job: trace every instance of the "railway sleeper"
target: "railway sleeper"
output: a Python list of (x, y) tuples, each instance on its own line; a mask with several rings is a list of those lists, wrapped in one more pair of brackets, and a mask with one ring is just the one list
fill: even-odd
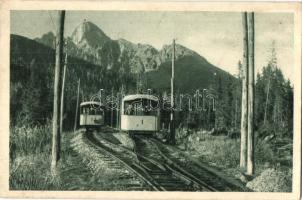
[(184, 184), (184, 182), (183, 181), (169, 180), (159, 180), (161, 181), (157, 180), (156, 179), (157, 182), (163, 185), (183, 185), (181, 186), (185, 185), (189, 185), (188, 184)]
[(142, 191), (140, 190), (146, 191), (151, 190), (149, 188), (141, 187), (131, 187), (127, 189), (130, 191)]
[(167, 168), (171, 169), (171, 170), (175, 177), (176, 176), (185, 181), (189, 184), (192, 185), (193, 188), (200, 190), (205, 190), (216, 191), (216, 189), (210, 186), (203, 182), (202, 182), (198, 179), (187, 172), (174, 165), (173, 167), (172, 167), (168, 165), (167, 164)]
[(181, 177), (189, 182), (190, 182), (199, 187), (200, 188), (205, 188), (211, 191), (217, 191), (217, 189), (200, 180), (193, 175), (189, 172), (183, 169), (172, 161), (172, 160), (165, 155), (154, 141), (151, 143), (153, 143), (155, 147), (158, 151), (160, 155), (164, 158), (166, 162), (165, 167), (166, 167), (172, 171), (175, 175)]
[[(155, 184), (152, 180), (150, 181), (149, 182), (147, 173), (143, 172), (146, 171), (132, 160), (123, 158), (121, 158), (114, 153), (113, 150), (110, 149), (102, 144), (103, 143), (92, 141), (91, 139), (93, 138), (89, 137), (86, 139), (89, 141), (91, 145), (95, 146), (100, 154), (106, 154), (113, 158), (122, 164), (131, 171), (135, 173), (140, 179), (146, 183), (152, 188), (155, 190), (160, 191), (158, 190), (163, 190), (165, 189)], [(138, 172), (138, 169), (140, 169), (141, 172)]]
[(162, 171), (153, 171), (153, 170), (148, 173), (151, 174), (153, 176), (160, 176), (167, 175), (167, 173)]
[(127, 184), (127, 187), (142, 187), (142, 185), (138, 184), (133, 184), (129, 183), (131, 184)]
[(121, 179), (129, 179), (134, 177), (129, 174), (124, 174), (118, 177)]
[(182, 186), (164, 186), (165, 190), (168, 191), (192, 191), (192, 189), (190, 188), (185, 187), (185, 188)]
[[(149, 178), (151, 182), (155, 182), (152, 185), (159, 189), (164, 190), (173, 190), (178, 189), (183, 190), (187, 190), (192, 183), (192, 181), (188, 181), (188, 178), (181, 178), (182, 181), (172, 178), (173, 173), (169, 174), (167, 174), (167, 170), (173, 172), (174, 170), (169, 169), (169, 166), (159, 164), (158, 161), (153, 161), (152, 159), (148, 159), (143, 156), (140, 156), (140, 160), (144, 160), (146, 162), (137, 163), (133, 163), (132, 159), (124, 159), (127, 163), (131, 163), (132, 160), (132, 167), (139, 167), (144, 173), (146, 178), (149, 176), (146, 174), (150, 174)], [(122, 150), (118, 148), (113, 148), (113, 151), (115, 151), (119, 153), (119, 155), (121, 151), (124, 155), (127, 151)], [(168, 165), (174, 165), (172, 161), (168, 160)], [(160, 179), (154, 177), (154, 175), (162, 176), (161, 177)], [(159, 169), (155, 171), (151, 168), (158, 167)], [(153, 156), (157, 155), (158, 156), (159, 155), (154, 153), (148, 154)], [(174, 174), (174, 176), (178, 177), (179, 179), (179, 174)], [(139, 145), (135, 146), (138, 147), (142, 148), (143, 147)], [(165, 175), (168, 179), (163, 178)], [(104, 146), (107, 146), (109, 149), (108, 144)], [(114, 152), (110, 152), (111, 155)], [(149, 148), (147, 149), (150, 152)], [(159, 186), (154, 186), (157, 185)]]
[(171, 174), (164, 173), (158, 174), (154, 174), (150, 173), (152, 174), (154, 178), (161, 179), (167, 179), (172, 177)]

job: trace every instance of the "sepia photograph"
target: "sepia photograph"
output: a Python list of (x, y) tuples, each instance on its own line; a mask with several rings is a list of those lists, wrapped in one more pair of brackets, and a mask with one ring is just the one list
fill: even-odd
[[(9, 9), (7, 24), (9, 28), (7, 54), (9, 54), (7, 70), (9, 83), (7, 88), (9, 116), (7, 138), (8, 192), (53, 191), (100, 191), (147, 192), (156, 191), (162, 194), (169, 192), (179, 192), (184, 195), (194, 192), (200, 195), (222, 192), (248, 194), (292, 194), (299, 181), (300, 156), (295, 159), (294, 149), (300, 149), (300, 125), (296, 125), (301, 113), (301, 95), (300, 60), (297, 49), (301, 50), (301, 30), (297, 33), (297, 12), (293, 10), (268, 11), (262, 10), (212, 10), (160, 9), (156, 10), (126, 9), (55, 9), (46, 7), (27, 9)], [(214, 198), (222, 198), (221, 194)]]

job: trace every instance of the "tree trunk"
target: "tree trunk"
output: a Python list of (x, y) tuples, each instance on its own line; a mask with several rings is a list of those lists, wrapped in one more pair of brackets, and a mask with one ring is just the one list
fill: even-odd
[[(63, 129), (63, 125), (64, 109), (64, 97), (65, 81), (66, 74), (67, 62), (67, 52), (66, 50), (65, 59), (63, 74), (62, 86), (61, 93), (61, 97), (60, 118), (60, 135), (62, 135)], [(66, 48), (67, 50), (67, 47)]]
[(270, 83), (271, 79), (269, 75), (269, 79), (267, 88), (266, 101), (265, 105), (264, 120), (264, 125), (266, 125), (267, 119), (267, 113), (268, 101), (269, 97)]
[(242, 103), (241, 110), (242, 108), (241, 119), (241, 141), (240, 162), (240, 167), (243, 173), (244, 171), (245, 173), (247, 166), (247, 123), (248, 105), (247, 103), (248, 95), (247, 91), (248, 87), (248, 56), (248, 41), (247, 20), (247, 14), (245, 11), (242, 15), (243, 25), (243, 43), (244, 51), (243, 55), (242, 76)]
[(171, 105), (170, 122), (170, 143), (174, 145), (175, 143), (175, 135), (174, 116), (174, 74), (175, 50), (175, 39), (173, 39), (172, 54), (172, 67), (171, 84)]
[(119, 129), (119, 110), (117, 107), (116, 112), (116, 128)]
[(54, 92), (53, 113), (53, 128), (52, 133), (53, 131), (52, 140), (52, 154), (51, 169), (52, 175), (56, 176), (57, 170), (57, 163), (60, 157), (60, 150), (59, 152), (60, 146), (60, 137), (58, 120), (60, 104), (60, 97), (59, 99), (60, 93), (60, 83), (59, 85), (60, 79), (60, 71), (62, 58), (63, 44), (64, 25), (65, 15), (65, 11), (59, 11), (58, 14), (58, 26), (56, 40), (56, 52), (55, 67), (54, 88)]
[(248, 89), (248, 130), (247, 161), (247, 175), (254, 175), (254, 13), (252, 12), (253, 13), (248, 13), (248, 50), (248, 59), (249, 67), (248, 74), (249, 72)]
[[(113, 108), (113, 103), (112, 103), (112, 106), (111, 106), (111, 120), (110, 121), (111, 126), (113, 129), (114, 125), (113, 125), (113, 109), (115, 109)], [(111, 96), (113, 100), (113, 87), (111, 91)], [(112, 101), (112, 102), (114, 102)]]
[(77, 97), (76, 108), (75, 118), (74, 127), (74, 131), (76, 131), (77, 125), (78, 111), (79, 102), (80, 90), (80, 80), (79, 78), (78, 83)]
[(237, 116), (238, 112), (237, 105), (237, 98), (236, 96), (235, 105), (235, 117), (234, 115), (235, 120), (234, 124), (234, 128), (237, 129)]

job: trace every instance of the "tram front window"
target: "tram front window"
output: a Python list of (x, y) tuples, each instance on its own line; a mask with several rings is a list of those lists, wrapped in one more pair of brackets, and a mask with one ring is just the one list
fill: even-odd
[(125, 102), (125, 113), (123, 114), (129, 115), (133, 115), (134, 113), (134, 109), (132, 105), (132, 104), (127, 103), (127, 105)]
[(143, 101), (144, 100), (138, 101), (129, 101), (124, 103), (124, 114), (127, 115), (145, 116), (153, 116), (157, 115), (157, 109), (153, 107), (153, 105), (150, 106), (150, 101), (146, 99)]
[(82, 108), (82, 114), (91, 115), (100, 115), (102, 114), (102, 110), (98, 107), (94, 107), (90, 106), (86, 107), (87, 106), (83, 107)]

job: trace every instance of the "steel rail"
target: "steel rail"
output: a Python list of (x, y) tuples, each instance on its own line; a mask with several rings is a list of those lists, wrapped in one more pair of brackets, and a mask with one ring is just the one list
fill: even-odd
[[(218, 191), (217, 189), (211, 186), (205, 182), (200, 180), (189, 172), (178, 165), (167, 156), (163, 153), (157, 145), (157, 144), (152, 141), (153, 140), (152, 138), (148, 138), (148, 141), (147, 139), (144, 141), (151, 143), (152, 143), (152, 145), (163, 159), (166, 162), (163, 162), (165, 167), (169, 170), (176, 176), (182, 179), (184, 179), (190, 182), (196, 188), (202, 189), (206, 189), (210, 191)], [(135, 137), (142, 140), (139, 135), (136, 135)]]
[[(223, 175), (215, 173), (215, 172), (208, 167), (206, 167), (202, 165), (198, 162), (195, 160), (190, 159), (192, 158), (188, 158), (190, 163), (192, 163), (200, 169), (202, 169), (203, 173), (217, 178), (221, 180), (219, 181), (223, 181), (223, 183), (222, 185), (232, 191), (234, 191), (234, 189), (240, 191), (253, 191), (243, 186), (238, 183), (234, 183), (234, 182), (228, 180), (228, 178), (223, 176)], [(159, 147), (160, 142), (153, 138), (150, 138), (150, 139), (153, 143), (153, 144), (166, 159), (168, 163), (174, 163), (176, 168), (182, 169), (184, 168), (180, 165), (182, 164), (176, 164), (176, 162), (174, 161), (163, 152), (162, 148), (165, 148), (163, 147)], [(217, 187), (213, 189), (217, 190), (215, 191), (219, 191), (222, 189), (217, 189)], [(188, 174), (192, 174), (195, 178), (196, 177), (194, 174), (190, 173)], [(197, 178), (198, 181), (204, 182), (199, 179)], [(206, 183), (204, 183), (207, 185), (210, 185)], [(184, 170), (187, 171), (188, 173), (188, 170)]]
[[(153, 138), (142, 138), (142, 136), (137, 135), (133, 137), (134, 143), (134, 152), (124, 147), (114, 143), (110, 141), (106, 138), (98, 134), (94, 134), (93, 140), (98, 140), (96, 141), (106, 148), (104, 149), (108, 151), (120, 160), (121, 158), (119, 154), (126, 152), (132, 156), (136, 156), (139, 162), (132, 161), (131, 166), (125, 161), (123, 162), (125, 166), (130, 166), (132, 171), (140, 176), (146, 182), (150, 185), (152, 185), (152, 188), (158, 191), (164, 191), (169, 190), (169, 188), (155, 179), (152, 174), (152, 169), (145, 164), (151, 164), (162, 170), (163, 176), (167, 175), (166, 173), (170, 172), (172, 176), (173, 176), (190, 184), (184, 184), (184, 188), (190, 185), (197, 190), (218, 191), (222, 191), (210, 185), (206, 182), (201, 180), (189, 171), (185, 169), (178, 164), (166, 155), (161, 149), (158, 145), (158, 141)], [(151, 156), (142, 155), (142, 149), (137, 149), (138, 140), (148, 142), (158, 153), (159, 157), (155, 158)], [(120, 149), (114, 151), (121, 151), (118, 153), (113, 153), (114, 150), (110, 149), (114, 147)], [(169, 178), (164, 179), (164, 178), (160, 180), (164, 180), (169, 181)], [(176, 183), (175, 187), (180, 186)], [(172, 185), (169, 185), (171, 190)], [(171, 178), (171, 184), (173, 179)], [(142, 148), (142, 146), (139, 147)], [(146, 149), (143, 150), (146, 151)]]
[[(192, 183), (192, 180), (187, 177), (177, 173), (178, 172), (173, 172), (173, 170), (169, 169), (163, 164), (157, 160), (147, 157), (136, 151), (136, 147), (134, 148), (134, 152), (122, 146), (118, 145), (99, 135), (95, 135), (96, 138), (102, 142), (104, 142), (117, 148), (123, 149), (123, 151), (126, 151), (131, 154), (137, 156), (140, 161), (137, 165), (144, 169), (144, 173), (147, 173), (148, 175), (149, 180), (153, 180), (152, 181), (156, 186), (160, 188), (161, 191), (165, 191), (169, 190), (169, 187), (171, 190), (171, 185), (166, 185), (162, 183), (161, 183), (152, 176), (152, 169), (151, 169), (143, 163), (147, 161), (147, 164), (151, 164), (150, 163), (154, 165), (160, 170), (163, 175), (167, 175), (171, 172), (172, 172), (170, 178), (162, 178), (161, 181), (165, 181), (171, 183), (173, 183), (173, 181), (176, 181), (175, 178), (172, 178), (172, 174), (179, 179), (184, 181), (189, 184), (182, 183), (187, 187), (187, 186)], [(174, 187), (179, 186), (176, 182)], [(136, 142), (135, 145), (136, 146)]]
[(181, 174), (182, 175), (186, 177), (191, 180), (194, 184), (195, 185), (199, 187), (201, 186), (206, 188), (211, 191), (218, 191), (217, 189), (211, 186), (205, 182), (199, 179), (195, 176), (177, 164), (162, 152), (156, 143), (156, 142), (152, 141), (154, 140), (152, 139), (148, 141), (152, 143), (153, 143), (154, 146), (159, 153), (167, 162), (166, 166), (175, 173)]
[(164, 189), (162, 188), (153, 182), (151, 177), (148, 176), (148, 175), (143, 168), (134, 162), (130, 163), (134, 166), (132, 166), (124, 159), (117, 155), (111, 150), (107, 147), (103, 145), (99, 142), (97, 142), (93, 136), (87, 134), (83, 134), (86, 138), (89, 143), (95, 148), (99, 149), (101, 151), (105, 154), (109, 155), (111, 157), (115, 160), (122, 164), (129, 170), (135, 174), (150, 186), (156, 191), (160, 191)]

